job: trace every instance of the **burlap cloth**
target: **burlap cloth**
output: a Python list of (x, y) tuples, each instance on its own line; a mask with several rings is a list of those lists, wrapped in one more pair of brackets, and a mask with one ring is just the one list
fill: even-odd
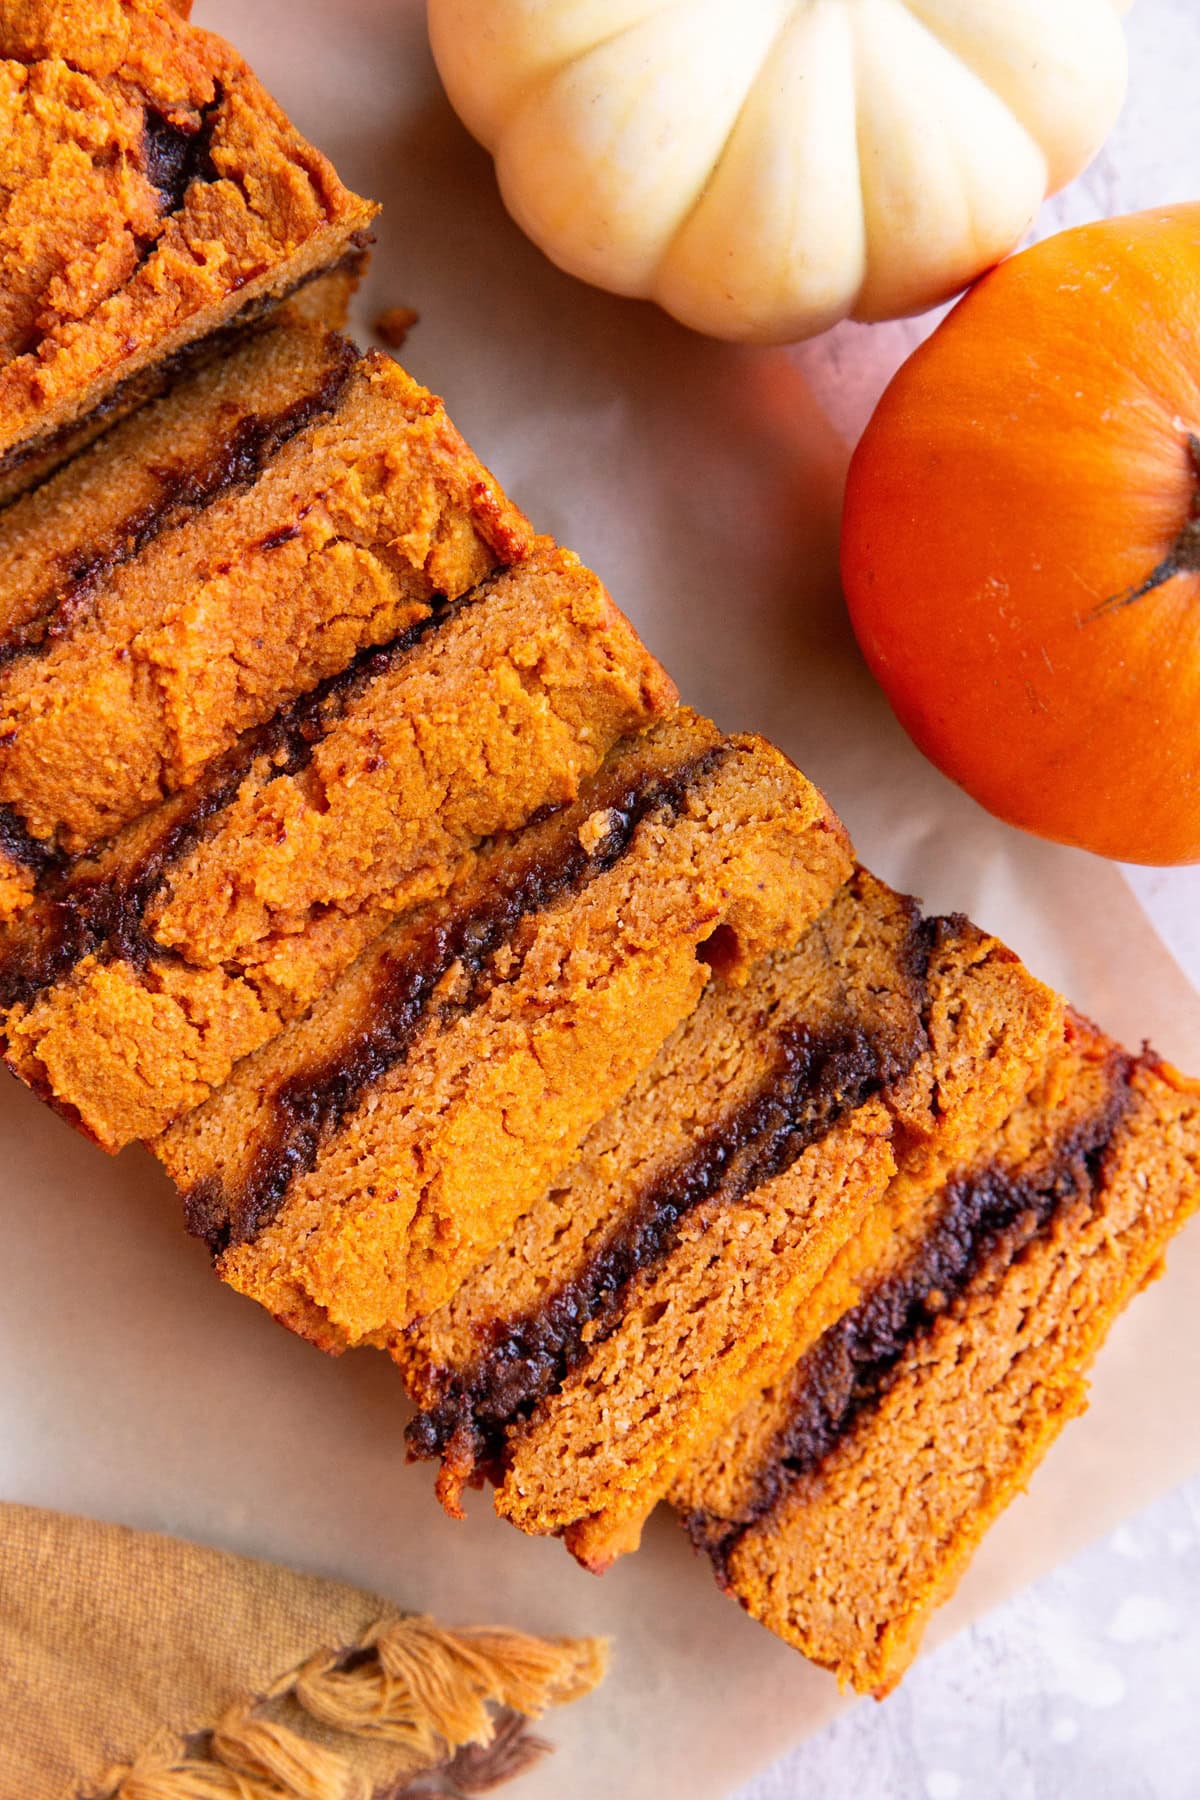
[(449, 1631), (356, 1588), (159, 1535), (15, 1505), (0, 1505), (0, 1800), (108, 1800), (400, 1800), (401, 1795), (450, 1796), (480, 1793), (517, 1773), (546, 1746), (525, 1731), (524, 1719), (589, 1691), (603, 1673), (604, 1646), (595, 1640), (539, 1640), (495, 1628)]

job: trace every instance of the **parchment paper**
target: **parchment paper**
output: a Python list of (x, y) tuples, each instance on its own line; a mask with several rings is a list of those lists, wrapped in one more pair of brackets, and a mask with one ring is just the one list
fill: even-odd
[[(362, 322), (399, 303), (424, 315), (404, 354), (531, 515), (594, 563), (697, 706), (775, 737), (830, 794), (874, 868), (935, 906), (966, 908), (1110, 1029), (1200, 1070), (1200, 1003), (1119, 868), (1021, 837), (990, 820), (927, 766), (902, 736), (857, 658), (835, 587), (836, 521), (847, 444), (916, 328), (847, 329), (798, 352), (742, 352), (694, 338), (647, 308), (603, 297), (554, 272), (504, 217), (486, 158), (459, 128), (435, 85), (418, 5), (396, 0), (197, 0), (196, 16), (227, 32), (351, 182), (387, 202)], [(202, 1248), (183, 1237), (172, 1193), (144, 1153), (106, 1161), (7, 1079), (0, 1086), (0, 1214), (4, 1243), (0, 1349), (8, 1374), (0, 1401), (0, 1489), (6, 1496), (172, 1531), (364, 1582), (454, 1620), (494, 1617), (539, 1630), (611, 1632), (616, 1666), (603, 1693), (551, 1722), (561, 1750), (521, 1791), (539, 1797), (714, 1800), (833, 1713), (835, 1689), (723, 1599), (666, 1516), (653, 1523), (645, 1550), (600, 1581), (580, 1573), (558, 1546), (520, 1538), (478, 1498), (464, 1527), (439, 1514), (427, 1469), (405, 1467), (401, 1437), (406, 1408), (388, 1365), (370, 1353), (326, 1361), (213, 1280)], [(1171, 1276), (1132, 1309), (1102, 1359), (1093, 1406), (994, 1534), (936, 1633), (947, 1633), (1200, 1465), (1200, 1427), (1192, 1398), (1200, 1384), (1200, 1231), (1176, 1247)], [(1144, 0), (1134, 13), (1135, 97), (1108, 158), (1057, 214), (1076, 217), (1200, 191), (1194, 124), (1200, 31), (1191, 0)], [(1196, 879), (1139, 878), (1180, 947), (1196, 915)]]

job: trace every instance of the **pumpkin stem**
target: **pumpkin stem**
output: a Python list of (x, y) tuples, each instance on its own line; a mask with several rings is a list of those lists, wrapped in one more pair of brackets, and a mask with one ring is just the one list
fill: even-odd
[(1181, 574), (1200, 573), (1200, 436), (1190, 432), (1186, 439), (1188, 455), (1196, 485), (1188, 518), (1168, 555), (1157, 565), (1140, 585), (1111, 597), (1100, 603), (1094, 610), (1093, 617), (1114, 612), (1134, 603)]

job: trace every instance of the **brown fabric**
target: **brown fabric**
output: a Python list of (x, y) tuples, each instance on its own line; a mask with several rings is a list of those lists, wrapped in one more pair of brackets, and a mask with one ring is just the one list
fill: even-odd
[(498, 1630), (447, 1631), (362, 1590), (175, 1539), (17, 1505), (0, 1506), (0, 1794), (26, 1800), (68, 1800), (111, 1795), (121, 1800), (192, 1800), (193, 1796), (247, 1800), (399, 1800), (415, 1770), (447, 1768), (443, 1791), (476, 1791), (519, 1772), (538, 1752), (518, 1720), (587, 1692), (603, 1675), (604, 1646), (595, 1640), (540, 1640)]

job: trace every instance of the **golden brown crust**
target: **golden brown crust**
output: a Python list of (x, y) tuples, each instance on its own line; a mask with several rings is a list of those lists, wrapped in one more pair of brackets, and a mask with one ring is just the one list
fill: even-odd
[[(1010, 1223), (981, 1240), (965, 1286), (955, 1295), (941, 1293), (881, 1389), (811, 1464), (794, 1423), (811, 1390), (810, 1359), (752, 1403), (678, 1482), (673, 1496), (699, 1539), (713, 1545), (726, 1584), (753, 1616), (860, 1691), (884, 1693), (894, 1686), (915, 1654), (930, 1611), (949, 1596), (990, 1522), (1024, 1486), (1061, 1427), (1086, 1404), (1086, 1371), (1119, 1310), (1160, 1270), (1165, 1245), (1200, 1202), (1200, 1088), (1148, 1056), (1126, 1060), (1100, 1035), (1076, 1020), (1040, 1088), (977, 1155), (975, 1181), (1011, 1186)], [(926, 1255), (920, 1230), (882, 1244), (871, 1293)], [(781, 1445), (791, 1459), (780, 1477)]]
[(168, 0), (0, 0), (0, 272), (0, 501), (25, 485), (30, 470), (23, 457), (100, 408), (121, 383), (344, 258), (377, 210), (345, 189), (325, 158), (304, 141), (227, 43), (191, 25)]

